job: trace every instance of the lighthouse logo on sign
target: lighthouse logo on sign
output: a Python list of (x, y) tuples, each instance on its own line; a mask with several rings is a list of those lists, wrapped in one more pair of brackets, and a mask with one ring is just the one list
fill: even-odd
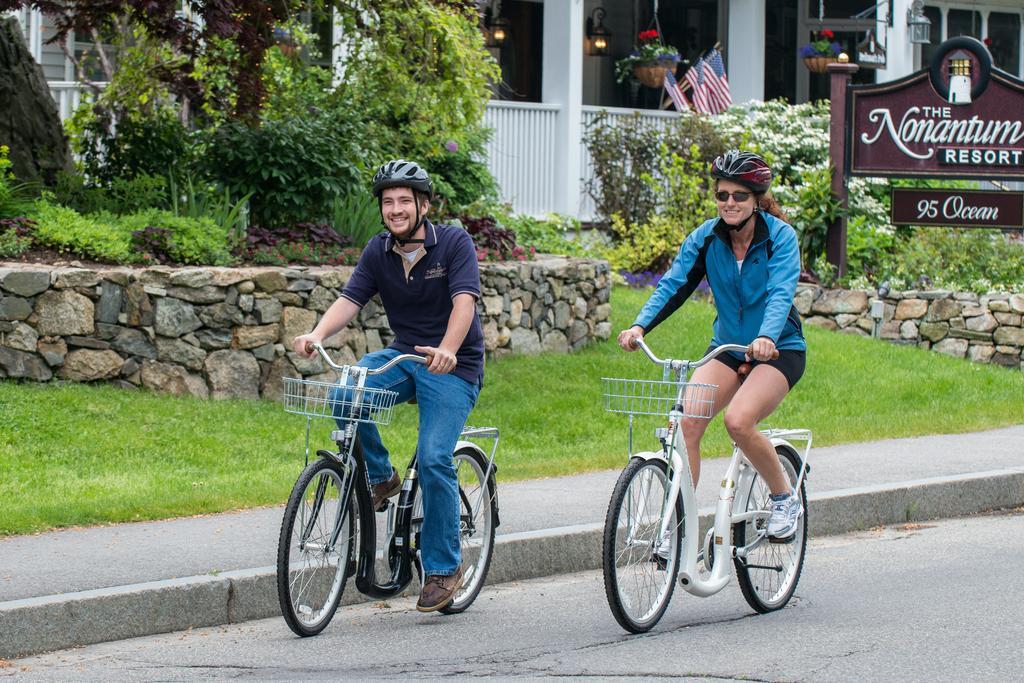
[(971, 61), (969, 55), (962, 50), (958, 50), (949, 56), (949, 84), (948, 103), (960, 105), (972, 103), (971, 92), (972, 87), (971, 72)]

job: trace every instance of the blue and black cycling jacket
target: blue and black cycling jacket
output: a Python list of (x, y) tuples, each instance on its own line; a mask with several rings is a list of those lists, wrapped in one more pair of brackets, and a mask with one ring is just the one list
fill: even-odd
[(718, 218), (705, 222), (686, 238), (676, 258), (633, 323), (648, 333), (682, 305), (706, 276), (713, 294), (718, 315), (714, 323), (712, 346), (730, 343), (748, 345), (757, 337), (771, 338), (780, 350), (806, 350), (799, 313), (793, 303), (800, 270), (800, 260), (796, 233), (790, 225), (772, 215), (758, 211), (753, 238), (740, 270), (733, 253), (727, 225)]

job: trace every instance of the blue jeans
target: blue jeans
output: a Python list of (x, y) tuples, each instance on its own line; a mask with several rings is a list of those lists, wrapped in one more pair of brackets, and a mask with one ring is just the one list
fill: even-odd
[[(364, 386), (397, 391), (396, 403), (404, 403), (416, 398), (419, 408), (419, 427), (417, 448), (419, 485), (424, 517), (421, 538), (421, 560), (425, 575), (450, 575), (456, 572), (461, 563), (459, 532), (460, 499), (452, 454), (467, 418), (477, 400), (480, 388), (452, 374), (432, 374), (421, 364), (405, 361), (382, 374), (368, 376)], [(364, 453), (370, 484), (376, 484), (389, 480), (393, 471), (388, 452), (382, 442), (376, 425), (371, 422), (359, 422), (357, 431)], [(386, 349), (365, 355), (358, 363), (361, 367), (377, 368), (401, 353), (397, 350)], [(344, 428), (346, 415), (335, 415), (340, 428)]]

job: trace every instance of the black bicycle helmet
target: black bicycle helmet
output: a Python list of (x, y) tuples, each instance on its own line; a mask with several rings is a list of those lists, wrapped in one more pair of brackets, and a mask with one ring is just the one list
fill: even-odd
[(372, 188), (373, 194), (379, 199), (383, 190), (392, 187), (408, 187), (418, 192), (425, 194), (429, 199), (433, 199), (433, 185), (426, 171), (414, 162), (398, 159), (387, 162), (379, 167), (373, 179)]
[(773, 176), (770, 168), (763, 158), (756, 154), (735, 149), (728, 151), (714, 160), (711, 165), (710, 174), (713, 178), (728, 180), (744, 185), (756, 193), (763, 193), (768, 190)]

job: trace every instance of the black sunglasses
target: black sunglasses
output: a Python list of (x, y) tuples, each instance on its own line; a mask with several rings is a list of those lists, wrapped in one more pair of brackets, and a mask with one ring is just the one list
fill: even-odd
[(724, 202), (728, 201), (730, 194), (735, 202), (742, 203), (751, 197), (752, 193), (751, 192), (739, 191), (735, 192), (717, 191), (714, 196), (719, 202)]

